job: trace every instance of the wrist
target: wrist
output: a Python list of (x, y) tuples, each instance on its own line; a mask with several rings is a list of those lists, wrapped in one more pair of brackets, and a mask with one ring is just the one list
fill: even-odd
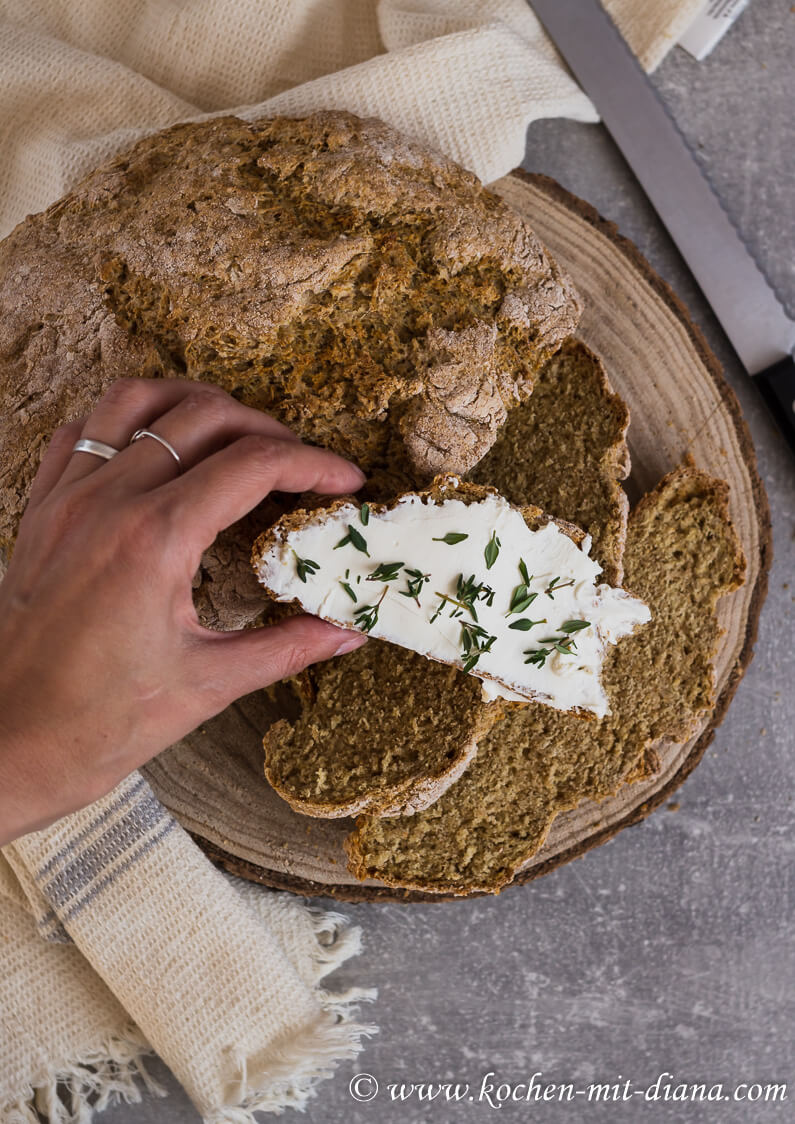
[(0, 727), (0, 847), (23, 835), (47, 826), (58, 818), (59, 813), (54, 810), (52, 799), (48, 795), (50, 786), (44, 783), (45, 778), (38, 777), (38, 770), (33, 767), (34, 755), (30, 747), (21, 739)]

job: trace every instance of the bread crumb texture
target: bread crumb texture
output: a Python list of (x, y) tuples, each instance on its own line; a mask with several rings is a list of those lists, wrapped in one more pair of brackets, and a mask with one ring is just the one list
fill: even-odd
[(403, 461), (417, 484), (439, 471), (465, 471), (489, 449), (509, 407), (529, 396), (535, 372), (576, 326), (580, 308), (572, 287), (522, 219), (470, 173), (377, 120), (324, 111), (302, 119), (279, 118), (248, 124), (232, 116), (176, 126), (143, 140), (93, 173), (48, 211), (25, 219), (0, 246), (0, 444), (6, 450), (0, 470), (0, 547), (11, 544), (44, 446), (55, 426), (90, 410), (111, 381), (122, 376), (181, 376), (218, 383), (244, 403), (272, 414), (310, 440), (354, 459), (368, 472)]
[(610, 385), (602, 361), (584, 343), (572, 338), (546, 363), (536, 380), (531, 398), (511, 411), (494, 445), (468, 476), (475, 482), (492, 485), (511, 502), (520, 506), (530, 500), (546, 511), (586, 529), (593, 539), (592, 556), (602, 562), (604, 579), (612, 584), (621, 584), (628, 504), (621, 483), (630, 470), (626, 436), (629, 420), (629, 408)]
[[(294, 723), (283, 722), (265, 734), (266, 774), (276, 791), (297, 810), (320, 816), (349, 816), (356, 807), (373, 815), (393, 814), (402, 802), (417, 808), (437, 800), (471, 760), (478, 742), (510, 706), (483, 700), (478, 682), (456, 668), (441, 666), (393, 645), (373, 639), (356, 652), (306, 669), (310, 688), (301, 694), (302, 713)], [(578, 519), (594, 537), (593, 553), (612, 582), (622, 571), (627, 505), (619, 480), (627, 471), (627, 409), (609, 386), (601, 361), (581, 343), (572, 339), (544, 366), (529, 402), (513, 409), (488, 461), (473, 473), (481, 482), (480, 488), (466, 482), (456, 494), (478, 500), (492, 483), (519, 507), (538, 492), (551, 514), (562, 521)], [(524, 505), (525, 520), (535, 529), (551, 516)], [(272, 542), (273, 529), (262, 534), (253, 549), (253, 561)], [(288, 528), (301, 526), (307, 512), (298, 510), (281, 521)], [(407, 488), (406, 477), (397, 472), (380, 477), (380, 488), (399, 481)], [(393, 723), (377, 721), (383, 709), (397, 708)], [(563, 423), (566, 439), (558, 442), (549, 433)], [(569, 524), (567, 530), (578, 542), (583, 532)], [(571, 717), (573, 731), (586, 721)], [(372, 480), (363, 494), (378, 490)], [(445, 498), (431, 488), (429, 498)], [(541, 405), (532, 408), (539, 391)], [(582, 490), (570, 484), (579, 478)]]
[(652, 607), (652, 623), (610, 650), (604, 669), (604, 679), (613, 712), (598, 722), (583, 723), (566, 714), (532, 703), (513, 711), (481, 742), (476, 758), (461, 778), (431, 807), (415, 815), (386, 820), (362, 816), (346, 843), (352, 871), (360, 878), (375, 878), (390, 885), (439, 892), (499, 891), (542, 845), (554, 816), (586, 799), (598, 800), (615, 792), (654, 741), (664, 737), (683, 742), (714, 701), (713, 657), (719, 633), (715, 610), (718, 597), (741, 585), (745, 565), (739, 541), (728, 517), (727, 485), (687, 465), (669, 474), (634, 510), (629, 520), (625, 558), (625, 584)]

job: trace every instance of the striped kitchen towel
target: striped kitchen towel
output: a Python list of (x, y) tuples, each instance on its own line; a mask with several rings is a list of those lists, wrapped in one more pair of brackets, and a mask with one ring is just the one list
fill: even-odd
[(156, 798), (147, 782), (135, 772), (104, 798), (44, 830), (27, 835), (0, 850), (0, 938), (4, 964), (0, 979), (0, 1121), (4, 1124), (32, 1124), (45, 1112), (51, 1124), (82, 1124), (115, 1100), (140, 1101), (142, 1089), (165, 1093), (146, 1070), (145, 1056), (155, 1050), (178, 1077), (207, 1124), (250, 1124), (254, 1111), (301, 1107), (319, 1080), (330, 1075), (338, 1061), (355, 1057), (374, 1028), (357, 1020), (356, 1004), (375, 993), (361, 988), (334, 993), (322, 989), (323, 977), (360, 949), (360, 933), (337, 914), (315, 910), (290, 895), (268, 891), (217, 871)]

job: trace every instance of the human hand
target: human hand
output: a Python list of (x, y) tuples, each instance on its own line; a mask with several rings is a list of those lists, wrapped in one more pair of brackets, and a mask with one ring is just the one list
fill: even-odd
[[(215, 386), (184, 380), (138, 379), (114, 382), (88, 417), (62, 426), (54, 433), (34, 481), (6, 576), (0, 586), (0, 844), (46, 825), (107, 793), (126, 775), (239, 697), (303, 669), (306, 665), (356, 648), (367, 639), (313, 617), (299, 615), (267, 628), (221, 633), (200, 626), (192, 600), (191, 583), (203, 552), (221, 531), (255, 507), (271, 490), (336, 494), (357, 490), (365, 480), (359, 469), (335, 454), (302, 444), (292, 432), (268, 416), (244, 406)], [(121, 450), (109, 460), (72, 449), (79, 437), (101, 441)], [(183, 473), (168, 450), (149, 437), (127, 444), (133, 431), (144, 426), (166, 438), (181, 456)]]

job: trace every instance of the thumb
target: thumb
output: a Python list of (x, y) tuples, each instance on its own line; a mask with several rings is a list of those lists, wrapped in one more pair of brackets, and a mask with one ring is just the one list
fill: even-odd
[(313, 663), (352, 651), (364, 644), (369, 637), (361, 633), (337, 627), (312, 615), (293, 616), (267, 627), (212, 634), (202, 646), (203, 678), (211, 680), (215, 691), (228, 698), (225, 705), (246, 694), (297, 673)]

